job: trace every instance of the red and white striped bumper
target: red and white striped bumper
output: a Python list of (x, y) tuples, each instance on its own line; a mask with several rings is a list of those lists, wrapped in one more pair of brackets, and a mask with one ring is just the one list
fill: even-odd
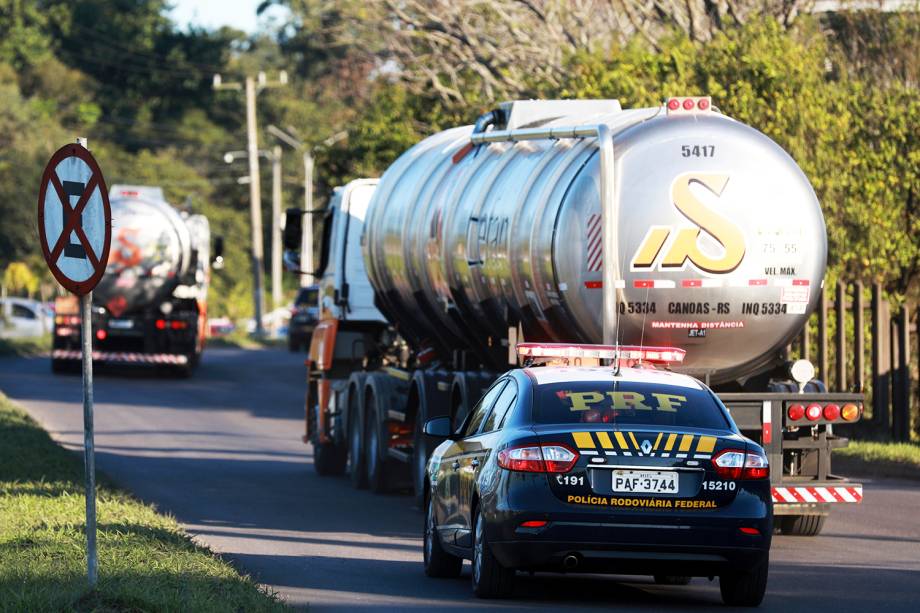
[(863, 497), (862, 485), (852, 485), (850, 486), (807, 486), (773, 487), (772, 492), (773, 502), (779, 504), (817, 503), (860, 503)]
[[(184, 365), (188, 363), (188, 356), (180, 354), (174, 354), (156, 353), (152, 354), (133, 352), (118, 352), (94, 351), (92, 356), (94, 361), (105, 362), (147, 364), (178, 365)], [(54, 349), (52, 353), (52, 359), (82, 359), (82, 351), (74, 350)]]

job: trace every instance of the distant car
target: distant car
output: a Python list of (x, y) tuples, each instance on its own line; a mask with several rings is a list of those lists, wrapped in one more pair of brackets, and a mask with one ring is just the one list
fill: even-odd
[(291, 311), (291, 316), (288, 329), (288, 343), (290, 351), (298, 351), (302, 348), (308, 349), (311, 335), (318, 321), (319, 305), (319, 290), (318, 285), (300, 288)]
[(224, 336), (233, 332), (236, 327), (233, 321), (227, 317), (208, 319), (209, 329), (209, 336), (214, 337)]
[(692, 377), (647, 367), (581, 367), (546, 365), (515, 369), (498, 378), (455, 431), (448, 416), (427, 421), (425, 434), (448, 438), (436, 448), (428, 464), (424, 554), (425, 574), (436, 577), (459, 576), (463, 558), (472, 560), (472, 588), (479, 597), (499, 597), (509, 595), (516, 570), (599, 572), (652, 575), (659, 584), (684, 585), (694, 576), (719, 576), (723, 600), (727, 605), (758, 606), (765, 593), (773, 522), (768, 460), (760, 446), (741, 435), (726, 408), (709, 388)]
[(0, 337), (13, 338), (39, 337), (49, 332), (51, 327), (53, 315), (48, 312), (47, 305), (31, 299), (15, 297), (8, 297), (0, 300)]

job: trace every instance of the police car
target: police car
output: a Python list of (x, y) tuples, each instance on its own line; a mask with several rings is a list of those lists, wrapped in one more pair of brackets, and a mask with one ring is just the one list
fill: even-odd
[(473, 591), (480, 597), (502, 597), (510, 594), (516, 570), (652, 575), (661, 584), (685, 584), (694, 576), (719, 578), (723, 601), (730, 605), (758, 606), (765, 593), (772, 528), (772, 507), (767, 456), (759, 445), (741, 435), (726, 408), (711, 390), (696, 379), (661, 368), (684, 357), (681, 349), (522, 343), (517, 349), (526, 366), (500, 376), (456, 430), (447, 416), (427, 421), (425, 434), (444, 438), (429, 460), (424, 543), (425, 573), (432, 577), (457, 577), (464, 559), (471, 559)]

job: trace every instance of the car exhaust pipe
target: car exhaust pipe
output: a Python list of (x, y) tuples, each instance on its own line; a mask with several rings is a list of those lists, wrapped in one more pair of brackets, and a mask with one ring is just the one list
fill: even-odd
[(568, 554), (563, 560), (563, 567), (567, 570), (573, 570), (578, 567), (580, 563), (580, 559), (578, 555), (574, 554)]

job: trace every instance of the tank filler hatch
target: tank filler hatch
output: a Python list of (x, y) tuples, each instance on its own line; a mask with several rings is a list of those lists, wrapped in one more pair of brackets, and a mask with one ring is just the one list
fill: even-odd
[(582, 117), (595, 114), (608, 114), (620, 112), (622, 109), (619, 101), (615, 99), (601, 99), (599, 100), (531, 100), (509, 101), (500, 104), (500, 108), (507, 119), (506, 124), (499, 129), (509, 130), (540, 126), (550, 121), (564, 117)]

